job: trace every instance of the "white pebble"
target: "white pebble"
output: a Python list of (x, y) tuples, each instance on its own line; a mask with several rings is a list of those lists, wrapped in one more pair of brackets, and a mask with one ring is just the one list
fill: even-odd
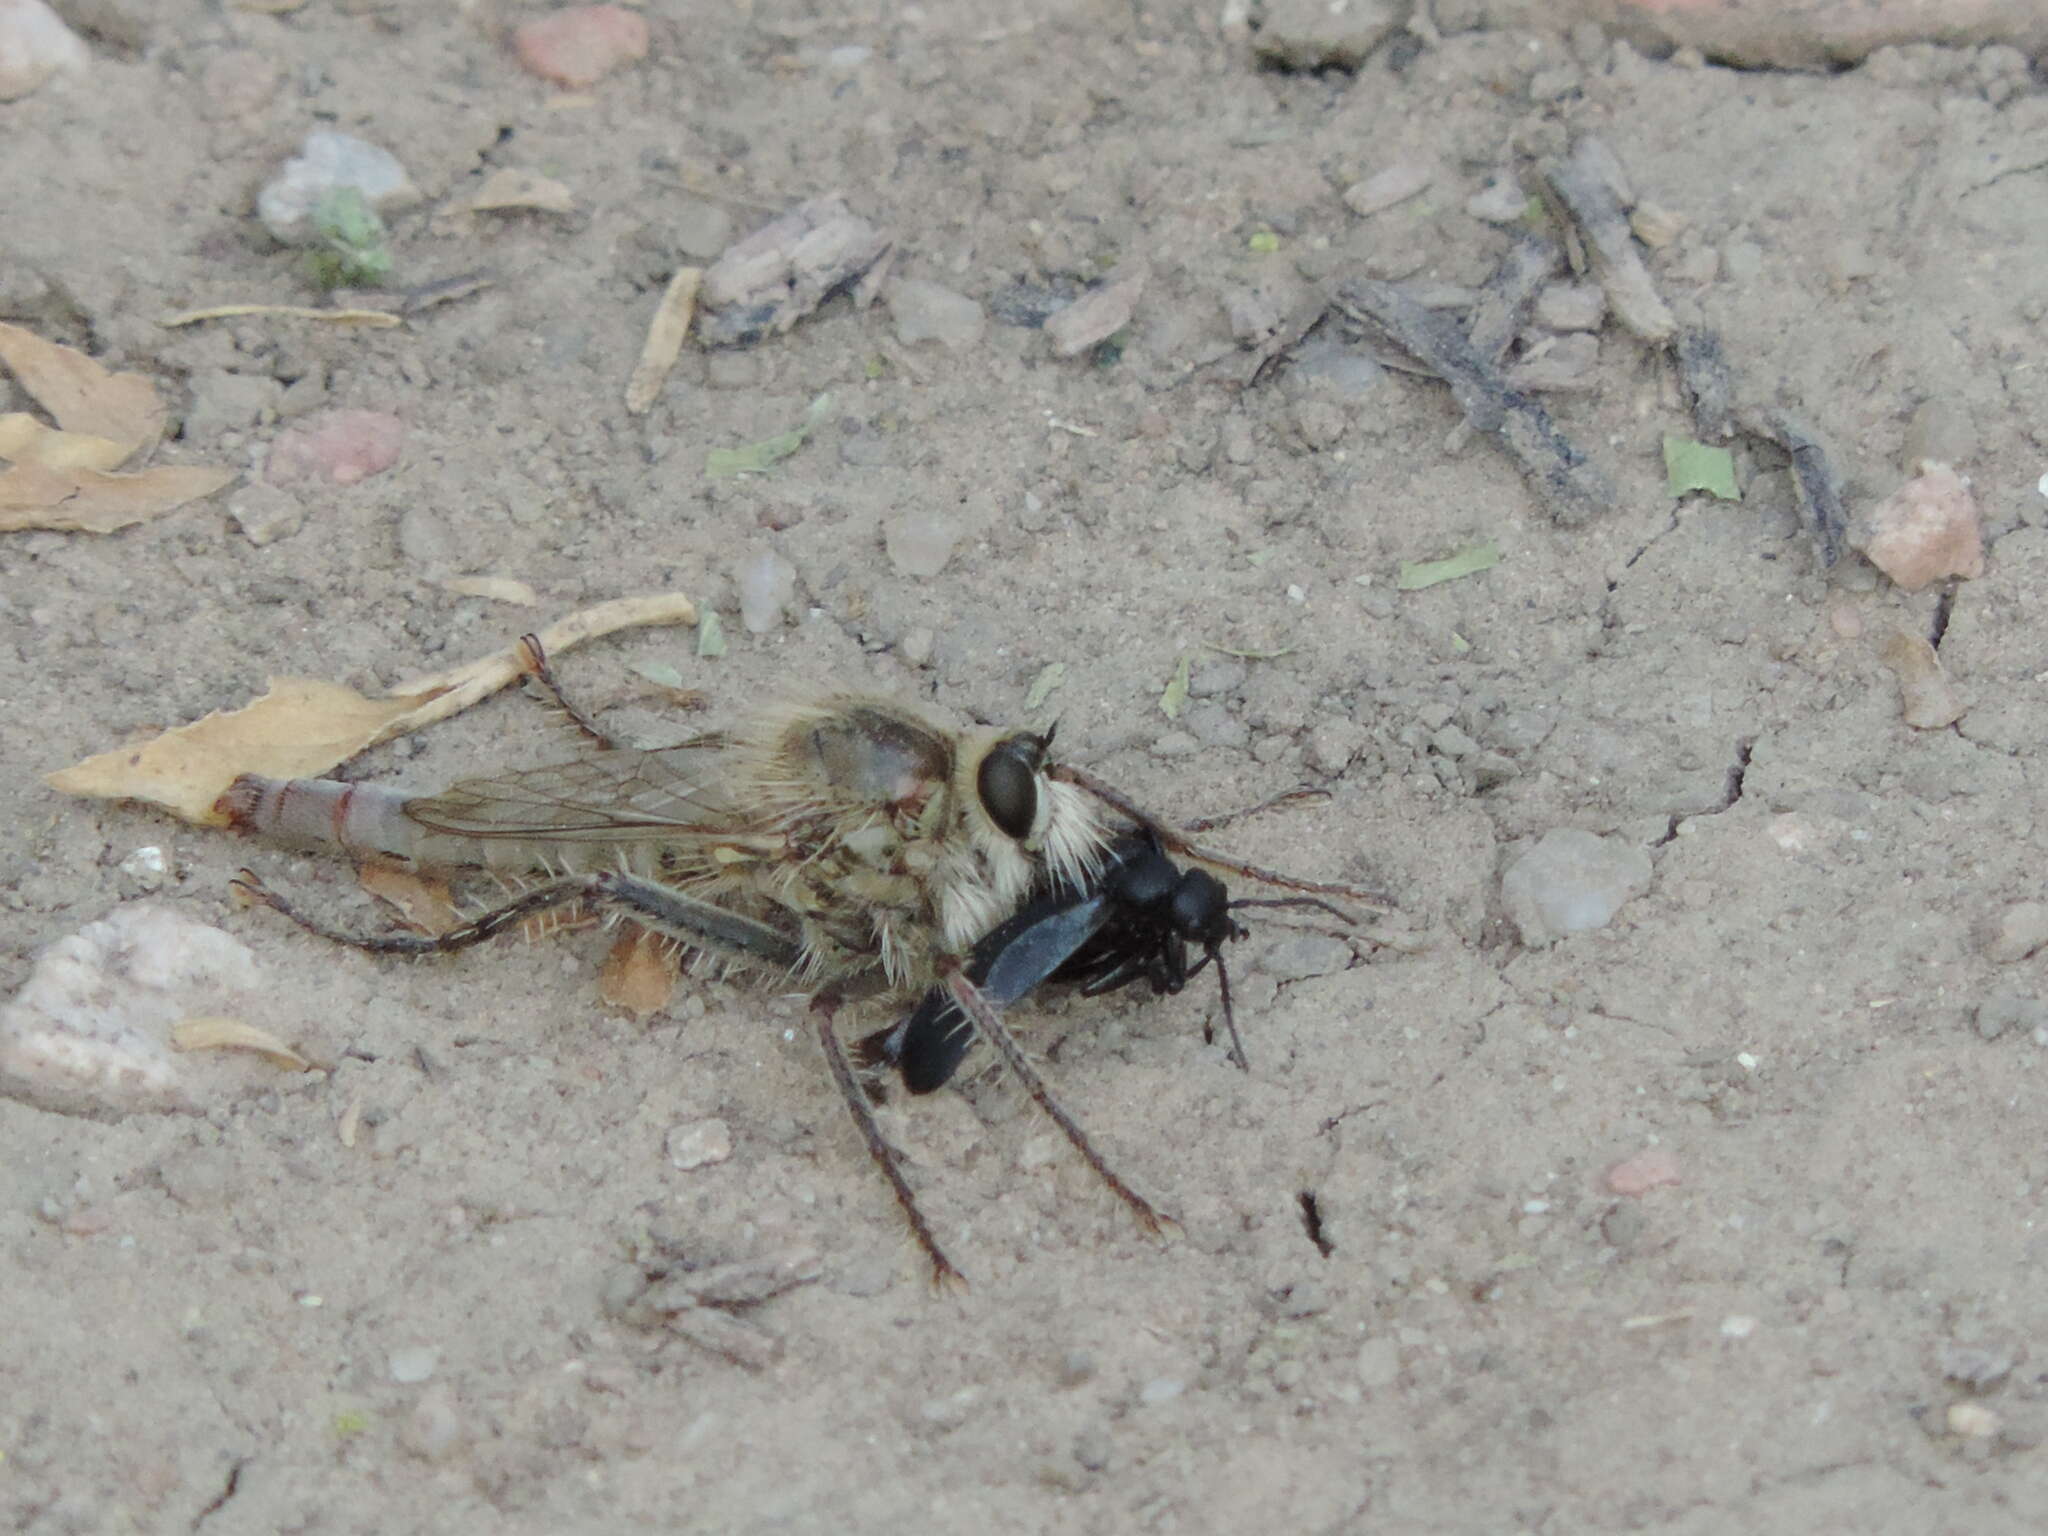
[(91, 58), (86, 44), (41, 0), (0, 0), (0, 101), (13, 101), (31, 93), (56, 74), (82, 75)]
[(412, 1346), (392, 1351), (387, 1362), (392, 1381), (402, 1384), (418, 1384), (431, 1378), (438, 1364), (440, 1349), (429, 1346)]
[(1605, 927), (1626, 900), (1649, 885), (1653, 869), (1645, 851), (1620, 839), (1605, 839), (1580, 829), (1562, 828), (1552, 830), (1513, 863), (1502, 877), (1502, 897), (1509, 916), (1519, 928), (1524, 944), (1536, 949), (1568, 934)]
[(935, 283), (908, 279), (892, 282), (885, 291), (897, 339), (906, 346), (936, 340), (951, 349), (963, 349), (980, 341), (986, 324), (981, 306), (973, 299)]
[(1186, 1384), (1184, 1380), (1169, 1376), (1162, 1376), (1147, 1382), (1139, 1393), (1141, 1403), (1146, 1406), (1156, 1406), (1175, 1400), (1185, 1392)]
[(732, 1140), (728, 1124), (721, 1119), (714, 1118), (671, 1127), (666, 1138), (666, 1150), (672, 1166), (679, 1170), (688, 1171), (721, 1163), (729, 1159), (732, 1153)]
[(371, 207), (382, 210), (417, 202), (419, 195), (400, 162), (385, 149), (331, 129), (308, 133), (299, 156), (287, 161), (279, 174), (262, 188), (256, 205), (259, 218), (272, 235), (283, 244), (304, 244), (316, 237), (311, 216), (322, 201), (338, 190), (354, 187)]
[(926, 578), (937, 576), (949, 562), (961, 536), (959, 526), (943, 515), (935, 512), (912, 510), (891, 518), (885, 528), (885, 543), (891, 563), (901, 575)]
[(734, 575), (739, 592), (742, 622), (749, 633), (760, 634), (779, 628), (795, 593), (796, 569), (786, 558), (765, 550), (743, 559)]

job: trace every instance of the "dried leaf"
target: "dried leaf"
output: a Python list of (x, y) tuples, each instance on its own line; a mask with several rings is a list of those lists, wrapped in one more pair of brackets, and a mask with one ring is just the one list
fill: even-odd
[(437, 936), (463, 925), (465, 918), (454, 902), (448, 880), (426, 876), (411, 868), (371, 859), (357, 870), (358, 883), (365, 891), (394, 908), (404, 923), (420, 932)]
[(104, 533), (142, 522), (218, 491), (237, 477), (237, 470), (202, 466), (161, 466), (132, 474), (112, 474), (86, 469), (58, 470), (23, 462), (0, 474), (0, 533), (34, 529)]
[[(105, 798), (136, 799), (163, 805), (187, 820), (204, 825), (224, 825), (213, 806), (236, 777), (248, 773), (280, 778), (318, 776), (363, 749), (451, 716), (526, 674), (517, 645), (466, 665), (405, 683), (384, 699), (368, 699), (348, 687), (311, 679), (272, 679), (269, 693), (239, 711), (214, 714), (138, 745), (101, 754), (47, 776), (46, 782), (63, 792)], [(618, 599), (586, 609), (538, 632), (548, 653), (560, 653), (589, 638), (634, 625), (695, 622), (697, 608), (678, 593)]]
[(126, 445), (93, 434), (68, 432), (47, 425), (28, 413), (17, 412), (0, 415), (0, 458), (37, 464), (56, 470), (79, 469), (112, 470), (130, 456)]
[(272, 678), (268, 693), (238, 711), (215, 713), (137, 746), (103, 753), (47, 776), (46, 782), (66, 793), (104, 798), (141, 800), (165, 806), (188, 821), (205, 825), (225, 825), (213, 806), (237, 776), (248, 773), (280, 778), (318, 775), (372, 743), (389, 724), (420, 708), (422, 700), (414, 695), (373, 701), (344, 686), (313, 679)]
[(625, 924), (602, 965), (598, 989), (603, 1000), (632, 1014), (637, 1019), (644, 1019), (666, 1007), (680, 976), (680, 957), (675, 945), (633, 923)]
[(22, 327), (0, 323), (0, 359), (32, 397), (68, 432), (86, 433), (124, 444), (130, 454), (158, 440), (164, 428), (167, 413), (153, 382), (142, 374), (113, 373), (78, 350), (46, 341)]
[(675, 364), (695, 313), (697, 296), (703, 273), (702, 268), (686, 267), (678, 270), (669, 282), (650, 324), (639, 358), (626, 390), (626, 406), (630, 413), (641, 414), (650, 408)]
[(465, 205), (470, 212), (529, 209), (566, 215), (575, 213), (574, 195), (564, 183), (527, 169), (505, 167), (493, 172)]
[(170, 1036), (171, 1047), (182, 1052), (209, 1050), (238, 1050), (260, 1055), (275, 1065), (297, 1071), (311, 1071), (314, 1064), (268, 1031), (231, 1017), (207, 1016), (187, 1019), (172, 1026)]

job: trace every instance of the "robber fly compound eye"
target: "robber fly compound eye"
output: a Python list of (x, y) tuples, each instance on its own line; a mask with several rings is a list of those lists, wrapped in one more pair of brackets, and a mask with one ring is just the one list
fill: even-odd
[(977, 773), (977, 791), (982, 807), (997, 828), (1012, 839), (1023, 842), (1030, 838), (1037, 821), (1039, 805), (1039, 777), (1045, 757), (1045, 739), (1029, 733), (1005, 738), (989, 750)]

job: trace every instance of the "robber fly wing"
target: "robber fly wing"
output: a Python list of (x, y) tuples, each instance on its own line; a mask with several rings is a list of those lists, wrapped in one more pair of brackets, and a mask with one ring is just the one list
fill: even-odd
[(405, 817), (430, 831), (465, 837), (620, 842), (669, 839), (689, 830), (732, 827), (735, 813), (724, 770), (729, 764), (723, 737), (706, 736), (668, 748), (595, 753), (564, 763), (460, 782), (441, 793), (406, 801)]

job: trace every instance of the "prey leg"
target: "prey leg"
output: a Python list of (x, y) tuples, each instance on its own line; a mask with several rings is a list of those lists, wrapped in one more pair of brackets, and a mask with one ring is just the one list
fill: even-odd
[(1187, 858), (1278, 888), (1344, 898), (1380, 910), (1393, 910), (1396, 904), (1383, 894), (1343, 882), (1311, 882), (1254, 865), (1202, 845), (1137, 805), (1130, 797), (1087, 770), (1068, 764), (1056, 764), (1048, 768), (1049, 775), (1077, 787), (1128, 817), (1153, 834), (1164, 847)]
[(231, 884), (241, 895), (282, 914), (316, 936), (370, 952), (416, 956), (455, 952), (484, 943), (535, 916), (572, 907), (594, 914), (630, 917), (643, 927), (693, 947), (714, 950), (772, 968), (793, 969), (801, 959), (801, 944), (783, 931), (638, 877), (607, 871), (561, 877), (528, 890), (456, 928), (434, 935), (406, 934), (358, 935), (334, 928), (302, 912), (246, 869)]
[(1182, 824), (1179, 829), (1185, 836), (1214, 830), (1269, 811), (1308, 801), (1329, 798), (1329, 791), (1313, 787), (1301, 786), (1277, 794), (1253, 805), (1194, 819)]
[(1059, 1104), (993, 1006), (968, 977), (958, 961), (952, 961), (943, 970), (944, 983), (962, 1014), (973, 1022), (981, 1037), (990, 1044), (1041, 1110), (1052, 1120), (1094, 1173), (1130, 1208), (1145, 1231), (1157, 1235), (1173, 1229), (1176, 1224), (1142, 1197), (1108, 1166), (1080, 1127)]
[(832, 1023), (838, 998), (827, 992), (812, 1000), (813, 1021), (828, 1066), (872, 1160), (883, 1174), (918, 1244), (931, 1264), (931, 1282), (936, 1289), (965, 1284), (965, 1279), (940, 1248), (901, 1171), (898, 1155), (883, 1135)]
[(599, 727), (588, 714), (568, 698), (553, 673), (541, 643), (535, 634), (521, 636), (518, 647), (518, 658), (527, 678), (543, 696), (544, 701), (560, 713), (575, 730), (601, 750), (614, 750), (623, 745)]

